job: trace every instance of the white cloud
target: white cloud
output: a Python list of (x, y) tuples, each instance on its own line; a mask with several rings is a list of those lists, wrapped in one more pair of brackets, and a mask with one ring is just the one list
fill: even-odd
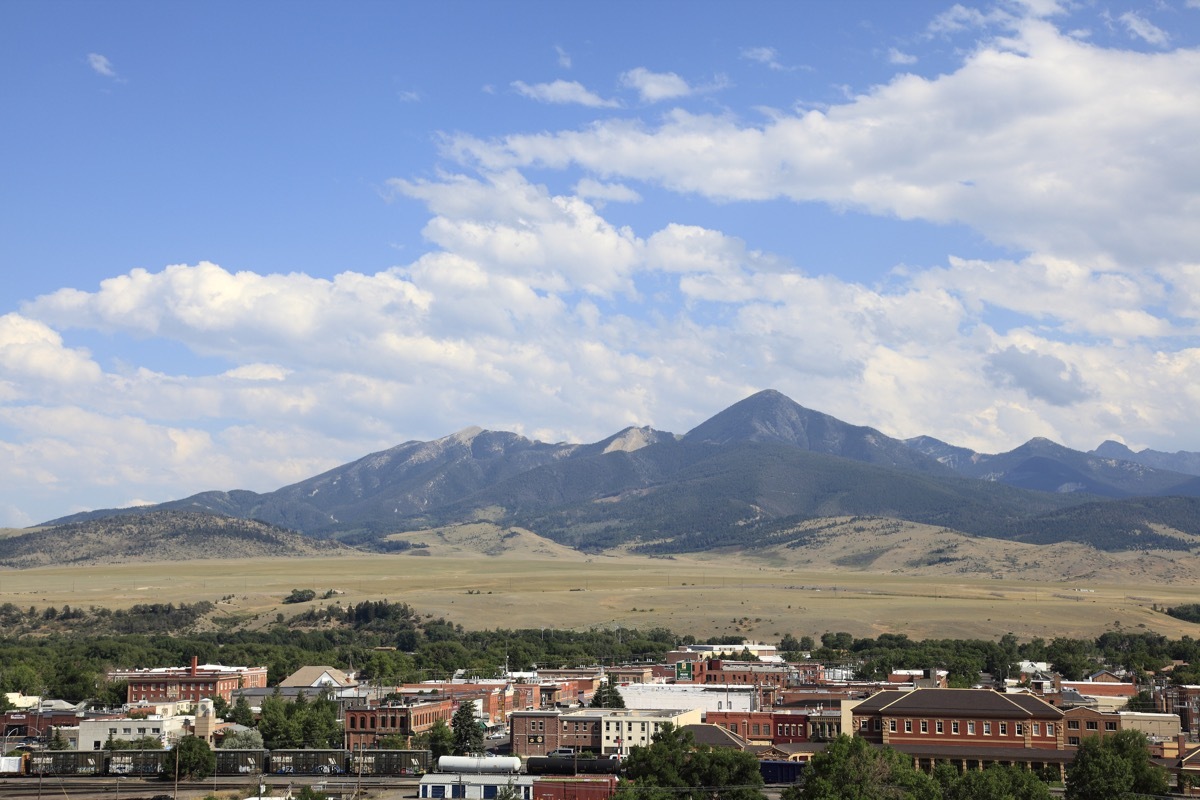
[(282, 366), (270, 364), (255, 363), (243, 365), (227, 371), (223, 375), (230, 378), (253, 381), (283, 381), (292, 371)]
[(422, 99), (420, 93), (414, 90), (401, 90), (397, 96), (400, 101), (405, 103), (412, 102), (418, 102)]
[(1158, 47), (1165, 47), (1169, 44), (1170, 36), (1163, 30), (1138, 13), (1129, 10), (1118, 17), (1119, 21), (1124, 24), (1130, 35)]
[(918, 59), (915, 55), (903, 52), (895, 48), (890, 48), (888, 54), (889, 63), (900, 65), (911, 65), (917, 63)]
[(764, 65), (775, 71), (783, 71), (787, 69), (779, 60), (777, 51), (774, 47), (760, 46), (758, 47), (747, 47), (742, 49), (740, 55), (744, 59), (756, 62)]
[(581, 198), (604, 202), (614, 202), (637, 203), (642, 201), (641, 195), (630, 187), (617, 183), (605, 183), (589, 178), (584, 178), (579, 181), (574, 188), (575, 194)]
[(12, 385), (29, 380), (34, 385), (56, 384), (65, 385), (88, 384), (100, 379), (101, 370), (84, 349), (66, 347), (60, 334), (42, 322), (12, 312), (0, 317), (0, 383), (12, 381)]
[(617, 107), (621, 104), (613, 99), (605, 99), (587, 89), (578, 82), (559, 79), (549, 83), (543, 83), (530, 85), (522, 81), (514, 81), (511, 85), (520, 94), (543, 103), (560, 104), (577, 104), (595, 108)]
[(624, 73), (621, 77), (622, 85), (637, 90), (642, 101), (651, 103), (688, 96), (694, 92), (688, 82), (673, 72), (656, 73), (639, 66)]
[(557, 56), (557, 62), (559, 66), (565, 69), (570, 69), (572, 66), (572, 60), (570, 54), (565, 51), (565, 49), (558, 45), (554, 45)]
[(110, 60), (106, 56), (95, 53), (89, 53), (87, 57), (88, 64), (93, 71), (102, 76), (114, 79), (120, 79)]
[(655, 182), (669, 189), (724, 200), (788, 199), (821, 202), (902, 218), (966, 224), (998, 243), (1028, 251), (1059, 253), (1109, 263), (1157, 265), (1200, 251), (1200, 228), (1191, 223), (1200, 208), (1200, 154), (1192, 144), (1200, 139), (1200, 57), (1190, 49), (1149, 55), (1102, 49), (1064, 36), (1046, 23), (1025, 21), (1015, 36), (982, 46), (955, 72), (930, 78), (907, 74), (839, 106), (774, 118), (761, 125), (744, 124), (728, 116), (698, 115), (675, 109), (654, 127), (629, 119), (606, 120), (579, 131), (511, 135), (489, 143), (464, 136), (448, 140), (446, 154), (493, 169), (532, 165), (558, 169), (574, 163), (606, 179), (624, 178)]

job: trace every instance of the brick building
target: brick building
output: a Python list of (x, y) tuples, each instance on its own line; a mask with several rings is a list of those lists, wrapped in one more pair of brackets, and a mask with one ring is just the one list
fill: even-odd
[(577, 709), (569, 711), (547, 710), (514, 712), (510, 718), (512, 754), (521, 757), (543, 755), (560, 747), (602, 755), (627, 753), (632, 746), (648, 746), (653, 736), (668, 722), (678, 727), (701, 722), (701, 712), (697, 710)]
[(267, 684), (267, 667), (235, 667), (209, 664), (199, 665), (194, 656), (189, 667), (174, 667), (110, 671), (107, 676), (109, 680), (128, 682), (127, 703), (166, 702), (184, 700), (197, 701), (204, 698), (212, 699), (218, 696), (231, 703), (234, 691), (241, 688), (265, 688)]
[(930, 769), (936, 761), (948, 761), (964, 769), (978, 769), (992, 763), (1015, 764), (1031, 768), (1061, 768), (1074, 757), (1074, 749), (1067, 750), (1064, 743), (1063, 712), (1030, 693), (1005, 694), (983, 689), (916, 689), (907, 691), (883, 691), (858, 704), (851, 710), (853, 730), (870, 741), (889, 746), (913, 757), (918, 766)]
[(345, 745), (347, 750), (368, 749), (378, 746), (379, 739), (389, 736), (409, 737), (428, 731), (439, 719), (448, 724), (458, 706), (458, 701), (446, 698), (432, 701), (395, 705), (353, 706), (346, 709), (344, 723)]

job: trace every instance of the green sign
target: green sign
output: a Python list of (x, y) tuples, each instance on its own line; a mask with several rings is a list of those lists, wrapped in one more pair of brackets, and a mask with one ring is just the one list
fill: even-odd
[(680, 661), (675, 664), (675, 677), (677, 681), (691, 681), (693, 678), (693, 663), (689, 661)]

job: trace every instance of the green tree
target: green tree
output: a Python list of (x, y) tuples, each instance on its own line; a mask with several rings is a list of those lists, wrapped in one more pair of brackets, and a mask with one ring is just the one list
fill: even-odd
[(911, 758), (889, 748), (874, 748), (864, 739), (841, 734), (824, 751), (815, 755), (809, 763), (803, 788), (795, 795), (798, 800), (940, 800), (941, 793), (937, 784), (931, 777), (913, 767)]
[(213, 706), (213, 711), (217, 719), (224, 720), (230, 711), (230, 706), (223, 696), (218, 694), (212, 698)]
[[(634, 747), (624, 761), (624, 772), (631, 785), (628, 795), (639, 800), (656, 800), (660, 797), (672, 797), (678, 800), (709, 800), (718, 796), (723, 800), (762, 800), (762, 780), (757, 761), (751, 753), (725, 748), (712, 748), (696, 745), (692, 733), (667, 723), (653, 737), (650, 747)], [(717, 792), (713, 787), (724, 787)]]
[(484, 745), (483, 730), (476, 719), (474, 702), (468, 701), (460, 703), (451, 720), (451, 726), (453, 730), (453, 750), (455, 755), (465, 755), (482, 752)]
[(625, 702), (619, 690), (614, 684), (610, 677), (601, 684), (594, 694), (589, 705), (593, 708), (626, 708)]
[(63, 735), (58, 727), (53, 727), (48, 746), (48, 750), (65, 750), (69, 749), (69, 743)]
[(174, 763), (170, 765), (176, 769), (180, 779), (191, 780), (205, 778), (213, 774), (216, 766), (216, 755), (204, 740), (195, 736), (184, 736), (175, 745), (174, 750), (175, 756)]
[(943, 800), (1050, 800), (1051, 796), (1048, 786), (1033, 773), (1016, 767), (994, 765), (982, 771), (968, 771), (943, 788)]
[(264, 743), (261, 733), (253, 729), (237, 731), (225, 735), (220, 744), (220, 749), (263, 749)]
[(263, 700), (261, 708), (261, 713), (257, 728), (261, 734), (267, 747), (271, 749), (295, 747), (300, 745), (297, 727), (288, 716), (286, 704), (278, 690)]
[(454, 731), (441, 719), (435, 721), (429, 730), (414, 736), (414, 748), (419, 749), (425, 749), (431, 751), (431, 757), (435, 764), (440, 757), (453, 754), (454, 748)]
[(233, 706), (228, 720), (244, 727), (253, 727), (255, 724), (255, 717), (251, 706), (247, 698), (240, 694)]
[(1169, 785), (1167, 771), (1151, 762), (1146, 736), (1138, 731), (1126, 730), (1107, 737), (1088, 737), (1083, 740), (1067, 772), (1065, 797), (1069, 800), (1114, 800), (1138, 794), (1161, 795), (1167, 793)]

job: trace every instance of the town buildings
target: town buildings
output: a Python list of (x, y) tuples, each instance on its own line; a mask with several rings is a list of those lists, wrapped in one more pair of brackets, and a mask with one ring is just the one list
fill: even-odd
[(211, 699), (219, 696), (228, 702), (232, 700), (234, 691), (240, 688), (265, 688), (267, 684), (267, 667), (233, 667), (209, 664), (200, 665), (194, 656), (189, 667), (167, 667), (110, 671), (107, 676), (109, 681), (124, 681), (128, 682), (127, 699), (129, 703)]

